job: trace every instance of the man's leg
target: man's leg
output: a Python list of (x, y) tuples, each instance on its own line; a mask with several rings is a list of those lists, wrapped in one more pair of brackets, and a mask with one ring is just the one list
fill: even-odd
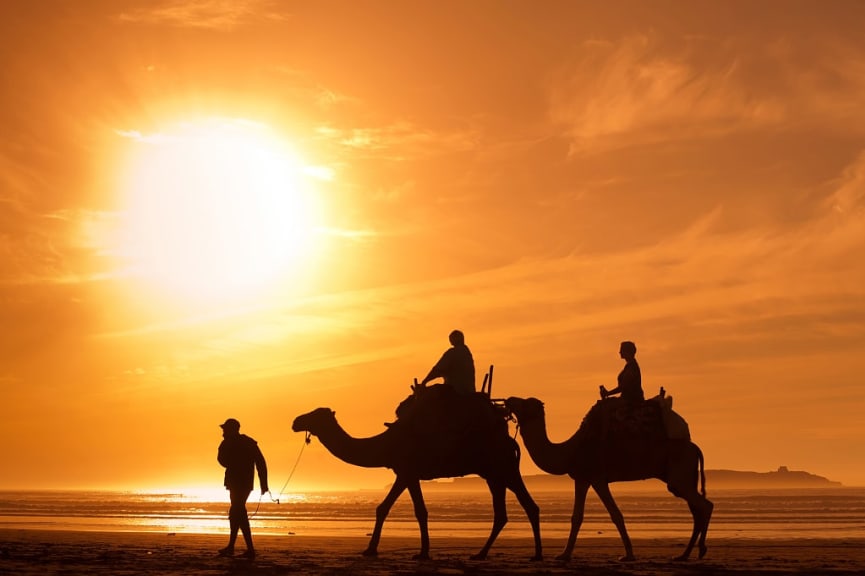
[(246, 553), (243, 555), (249, 558), (255, 558), (255, 548), (252, 544), (252, 529), (249, 525), (249, 516), (246, 512), (246, 498), (250, 498), (248, 493), (243, 500), (243, 507), (242, 509), (243, 513), (240, 519), (240, 530), (243, 534), (243, 541), (246, 542)]
[[(249, 493), (245, 491), (230, 490), (230, 499), (231, 503), (229, 511), (229, 516), (230, 534), (228, 546), (220, 551), (220, 555), (233, 555), (236, 541), (239, 529), (243, 529), (244, 521), (246, 521), (247, 531), (248, 529), (248, 520), (245, 506)], [(243, 536), (246, 538), (246, 531)]]
[(250, 558), (254, 558), (255, 554), (252, 538), (250, 524), (246, 507), (246, 503), (250, 493), (249, 491), (241, 493), (239, 491), (237, 498), (237, 504), (236, 508), (237, 512), (236, 522), (243, 536), (247, 550), (244, 556)]

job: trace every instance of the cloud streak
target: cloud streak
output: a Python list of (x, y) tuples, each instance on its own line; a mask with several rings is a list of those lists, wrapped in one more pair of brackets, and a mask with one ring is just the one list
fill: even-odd
[(119, 14), (118, 19), (122, 22), (152, 24), (226, 31), (231, 30), (248, 22), (264, 20), (281, 21), (287, 18), (287, 14), (280, 12), (277, 3), (270, 0), (169, 0), (150, 7)]
[(715, 38), (695, 37), (673, 47), (657, 33), (628, 36), (620, 41), (586, 42), (583, 58), (576, 61), (567, 73), (568, 78), (550, 93), (551, 118), (566, 127), (573, 138), (576, 150), (638, 142), (715, 137), (743, 130), (794, 130), (804, 126), (837, 127), (865, 131), (865, 118), (857, 112), (854, 94), (861, 94), (865, 86), (861, 50), (853, 47), (825, 46), (809, 59), (791, 49), (790, 43), (783, 39), (761, 43), (751, 39), (733, 38), (719, 44)]

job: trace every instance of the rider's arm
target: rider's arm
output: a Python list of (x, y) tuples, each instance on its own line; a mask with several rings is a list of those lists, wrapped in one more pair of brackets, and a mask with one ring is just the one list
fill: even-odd
[(602, 399), (617, 394), (621, 393), (621, 388), (618, 386), (611, 390), (607, 390), (603, 385), (599, 387)]
[(440, 359), (431, 369), (425, 378), (421, 381), (421, 385), (424, 385), (434, 379), (444, 376), (450, 364), (450, 354), (449, 356), (450, 349), (444, 353)]

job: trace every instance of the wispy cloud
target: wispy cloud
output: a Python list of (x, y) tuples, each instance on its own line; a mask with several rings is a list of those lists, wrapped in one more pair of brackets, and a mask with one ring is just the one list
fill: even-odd
[(627, 136), (629, 143), (714, 136), (740, 130), (764, 128), (789, 129), (817, 122), (823, 127), (843, 124), (844, 128), (865, 130), (865, 118), (855, 112), (854, 94), (861, 94), (865, 84), (861, 55), (851, 48), (841, 49), (834, 45), (818, 42), (810, 61), (788, 51), (785, 41), (725, 40), (695, 37), (671, 50), (659, 35), (650, 33), (628, 37), (618, 42), (587, 42), (581, 58), (551, 94), (551, 117), (568, 128), (577, 149), (602, 145), (609, 146)]
[(320, 126), (316, 132), (320, 138), (328, 140), (346, 148), (394, 157), (397, 153), (396, 159), (406, 156), (420, 156), (445, 152), (470, 150), (478, 144), (478, 134), (472, 130), (445, 132), (437, 132), (430, 129), (417, 126), (409, 122), (400, 122), (382, 127), (350, 128), (339, 128), (331, 126)]
[(118, 18), (124, 22), (153, 24), (219, 30), (229, 30), (253, 20), (284, 20), (288, 17), (286, 13), (280, 11), (280, 4), (272, 0), (169, 0), (150, 8), (121, 13)]
[[(183, 355), (182, 364), (191, 367), (190, 377), (219, 358), (256, 357), (246, 365), (233, 364), (236, 376), (270, 378), (306, 371), (330, 370), (404, 356), (429, 354), (430, 341), (425, 337), (393, 347), (394, 342), (375, 338), (351, 341), (351, 353), (320, 354), (314, 349), (345, 334), (388, 334), (416, 321), (442, 332), (458, 318), (482, 334), (486, 347), (505, 359), (520, 355), (528, 342), (583, 342), (578, 350), (553, 346), (533, 348), (533, 361), (579, 365), (591, 356), (599, 357), (597, 335), (624, 329), (641, 335), (653, 331), (653, 347), (697, 354), (734, 345), (729, 354), (713, 354), (696, 364), (680, 359), (695, 370), (711, 370), (714, 363), (707, 358), (722, 357), (727, 365), (759, 348), (761, 354), (800, 354), (819, 345), (820, 334), (803, 332), (819, 326), (857, 338), (865, 337), (858, 323), (845, 321), (865, 297), (865, 266), (851, 264), (849, 279), (840, 283), (834, 280), (838, 258), (851, 258), (865, 247), (860, 233), (857, 241), (850, 231), (865, 229), (863, 214), (839, 226), (828, 207), (826, 212), (797, 230), (768, 230), (721, 234), (712, 229), (714, 214), (656, 245), (602, 257), (574, 254), (560, 258), (517, 261), (498, 269), (419, 283), (366, 290), (309, 299), (290, 308), (261, 311), (254, 322), (241, 324)], [(259, 360), (254, 351), (296, 348), (298, 336), (310, 345), (308, 350), (288, 356), (302, 360)], [(856, 182), (854, 175), (838, 189)]]

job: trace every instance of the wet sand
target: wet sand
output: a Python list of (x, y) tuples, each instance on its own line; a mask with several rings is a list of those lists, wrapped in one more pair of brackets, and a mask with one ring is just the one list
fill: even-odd
[[(159, 575), (210, 576), (217, 574), (249, 575), (307, 575), (320, 574), (374, 576), (418, 574), (531, 575), (579, 574), (589, 576), (624, 574), (640, 576), (659, 575), (783, 575), (865, 575), (865, 538), (765, 540), (743, 539), (708, 539), (709, 551), (704, 559), (678, 563), (670, 559), (682, 552), (685, 541), (677, 539), (634, 539), (635, 562), (618, 562), (623, 550), (618, 538), (588, 538), (578, 541), (572, 561), (566, 564), (555, 560), (565, 540), (545, 539), (545, 561), (530, 562), (533, 549), (530, 539), (500, 537), (486, 561), (470, 560), (484, 542), (479, 538), (432, 538), (430, 560), (413, 560), (419, 545), (417, 538), (383, 536), (378, 557), (368, 558), (359, 554), (367, 545), (366, 537), (256, 536), (257, 557), (254, 561), (219, 557), (216, 551), (226, 544), (226, 536), (189, 534), (48, 531), (0, 529), (0, 574), (20, 576), (111, 574), (128, 576)], [(245, 548), (239, 540), (237, 553)]]

